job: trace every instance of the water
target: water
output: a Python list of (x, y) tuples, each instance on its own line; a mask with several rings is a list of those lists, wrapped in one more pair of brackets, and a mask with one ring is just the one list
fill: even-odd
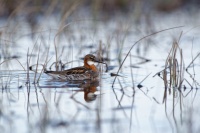
[[(58, 29), (55, 18), (49, 18), (50, 22), (45, 25), (41, 24), (42, 29), (38, 28), (32, 35), (28, 26), (24, 24), (16, 27), (18, 29), (17, 34), (9, 33), (13, 36), (12, 40), (7, 34), (3, 35), (4, 39), (10, 40), (15, 43), (9, 43), (1, 42), (1, 62), (8, 59), (12, 59), (2, 64), (1, 65), (1, 78), (0, 115), (0, 131), (5, 133), (12, 132), (18, 133), (35, 132), (46, 132), (50, 133), (57, 132), (137, 132), (145, 133), (164, 132), (199, 132), (199, 95), (199, 67), (200, 61), (199, 55), (188, 70), (190, 74), (184, 71), (184, 79), (180, 91), (176, 88), (171, 88), (171, 92), (164, 89), (164, 81), (158, 75), (154, 76), (157, 72), (164, 70), (165, 62), (172, 46), (174, 39), (178, 40), (179, 37), (183, 31), (179, 45), (182, 50), (185, 68), (186, 68), (200, 51), (199, 43), (199, 32), (198, 28), (190, 29), (196, 26), (199, 22), (187, 13), (180, 13), (183, 11), (178, 11), (172, 14), (156, 14), (152, 21), (152, 27), (145, 23), (137, 24), (134, 23), (134, 18), (125, 19), (121, 17), (106, 21), (80, 21), (73, 23), (62, 32), (55, 38)], [(65, 65), (65, 69), (82, 65), (82, 59), (87, 53), (99, 54), (108, 59), (109, 72), (105, 72), (105, 66), (98, 65), (98, 68), (102, 70), (101, 77), (98, 83), (83, 82), (79, 83), (71, 83), (52, 80), (50, 77), (44, 74), (39, 71), (35, 79), (35, 73), (30, 71), (28, 79), (27, 74), (27, 52), (30, 59), (29, 66), (37, 63), (39, 52), (39, 63), (43, 64), (46, 60), (48, 49), (49, 47), (48, 64), (48, 68), (55, 61), (56, 53), (54, 47), (56, 41), (58, 57), (63, 63), (74, 61)], [(130, 55), (126, 60), (112, 88), (114, 77), (109, 76), (112, 73), (116, 73), (122, 61), (133, 44), (143, 36), (159, 30), (184, 25), (184, 27), (160, 33), (138, 43), (131, 52), (131, 59)], [(179, 52), (177, 52), (178, 63), (180, 64), (179, 56)], [(20, 56), (13, 60), (12, 56)], [(138, 88), (137, 85), (142, 85), (142, 88)], [(8, 28), (4, 32), (12, 30)], [(145, 63), (145, 59), (151, 60)], [(35, 83), (39, 77), (39, 83)], [(179, 19), (176, 17), (180, 14)], [(37, 69), (41, 70), (41, 66)], [(49, 22), (44, 20), (40, 21)], [(190, 22), (185, 20), (191, 20)]]

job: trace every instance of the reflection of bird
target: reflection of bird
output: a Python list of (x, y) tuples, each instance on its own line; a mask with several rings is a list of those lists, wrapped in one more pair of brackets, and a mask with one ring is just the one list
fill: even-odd
[(94, 66), (94, 62), (96, 62), (106, 64), (102, 62), (97, 59), (94, 55), (89, 54), (84, 57), (84, 66), (72, 68), (67, 70), (61, 71), (45, 71), (45, 73), (57, 79), (65, 80), (69, 81), (80, 80), (94, 80), (98, 78), (98, 74), (99, 74), (97, 69), (95, 65)]
[(96, 87), (91, 87), (87, 88), (84, 88), (84, 98), (86, 102), (90, 102), (95, 100), (97, 95), (95, 94), (94, 94), (97, 90), (96, 91)]
[(97, 90), (96, 87), (99, 86), (99, 82), (100, 81), (96, 80), (91, 83), (87, 83), (82, 86), (84, 90), (84, 98), (86, 102), (90, 102), (95, 100), (97, 96), (98, 95), (94, 94)]

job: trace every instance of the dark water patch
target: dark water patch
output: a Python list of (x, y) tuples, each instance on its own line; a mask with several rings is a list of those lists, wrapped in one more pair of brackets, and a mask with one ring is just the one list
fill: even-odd
[(134, 106), (124, 106), (122, 107), (114, 108), (111, 110), (118, 111), (125, 110), (129, 110), (134, 108)]
[(131, 68), (142, 68), (136, 65), (130, 65)]
[(80, 46), (84, 49), (91, 49), (95, 48), (96, 45), (97, 47), (97, 44), (88, 44), (90, 45), (87, 44)]
[(50, 122), (49, 121), (49, 125), (55, 128), (60, 127), (65, 127), (69, 125), (69, 122), (65, 121), (58, 121), (54, 120)]
[(109, 65), (107, 68), (108, 71), (110, 71), (116, 68), (117, 67), (119, 67), (114, 65)]
[(111, 77), (116, 76), (118, 76), (123, 77), (123, 76), (118, 74), (112, 73), (110, 73), (110, 75)]
[(8, 60), (11, 59), (18, 59), (22, 56), (17, 55), (9, 56), (4, 56), (0, 55), (0, 58)]

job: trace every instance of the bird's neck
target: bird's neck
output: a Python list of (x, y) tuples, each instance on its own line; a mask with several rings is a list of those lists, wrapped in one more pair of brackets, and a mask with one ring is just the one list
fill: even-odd
[(84, 61), (84, 67), (85, 67), (92, 70), (96, 72), (97, 70), (96, 66), (94, 64), (90, 65), (89, 65), (87, 61)]

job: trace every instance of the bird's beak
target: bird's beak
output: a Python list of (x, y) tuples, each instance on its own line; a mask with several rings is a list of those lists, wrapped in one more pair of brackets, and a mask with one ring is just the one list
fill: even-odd
[(97, 59), (95, 59), (94, 62), (96, 62), (101, 63), (106, 65), (106, 73), (108, 71), (108, 67), (106, 63), (101, 61)]

